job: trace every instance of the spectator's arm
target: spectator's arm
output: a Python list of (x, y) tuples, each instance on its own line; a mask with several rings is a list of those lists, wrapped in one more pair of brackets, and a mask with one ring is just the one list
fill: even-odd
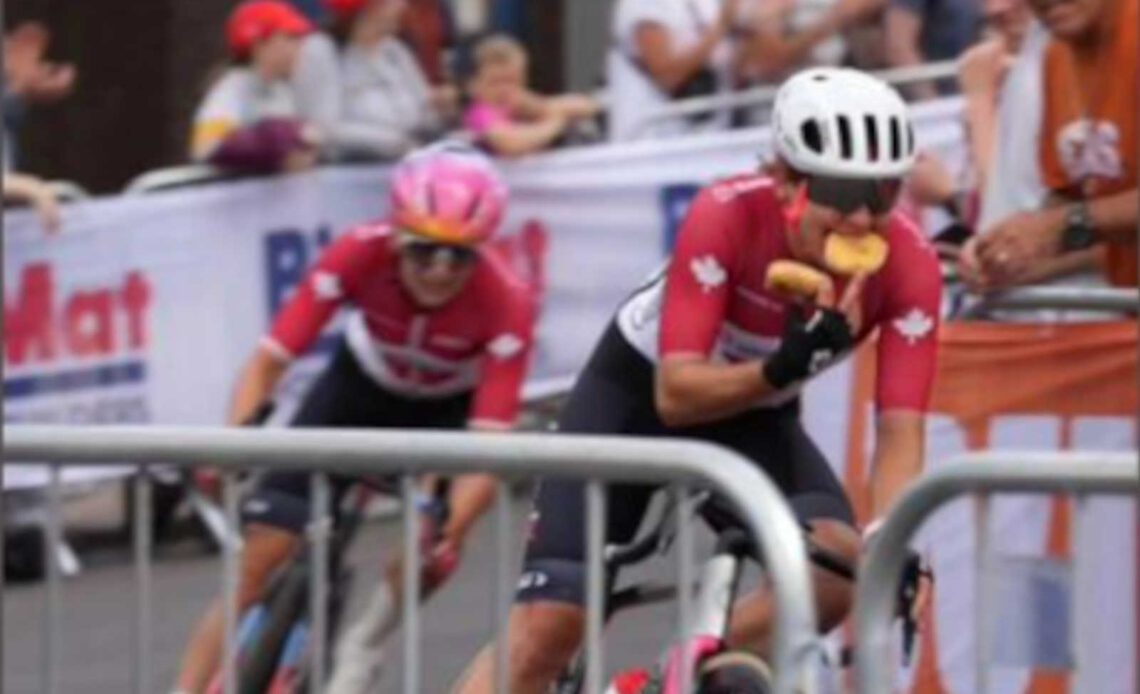
[[(916, 66), (926, 62), (920, 47), (923, 19), (917, 10), (907, 5), (893, 4), (886, 10), (886, 36), (888, 61), (892, 67)], [(937, 91), (931, 82), (923, 82), (912, 86), (906, 90), (913, 98), (922, 99), (937, 97)]]
[(726, 36), (726, 28), (719, 23), (710, 28), (691, 49), (684, 51), (677, 51), (668, 30), (657, 22), (642, 22), (635, 28), (633, 37), (638, 59), (655, 83), (664, 91), (671, 93), (675, 92), (706, 65), (715, 47)]
[(841, 32), (852, 23), (880, 10), (884, 0), (843, 0), (833, 5), (810, 26), (789, 34), (784, 29), (785, 15), (776, 15), (767, 17), (758, 23), (743, 45), (741, 63), (746, 76), (764, 80), (777, 78), (793, 68), (804, 63), (818, 44)]
[(564, 132), (567, 122), (565, 115), (559, 112), (552, 112), (550, 115), (538, 121), (527, 123), (504, 123), (489, 130), (482, 135), (482, 139), (496, 154), (504, 156), (520, 156), (541, 150), (549, 146)]
[(973, 46), (961, 57), (958, 70), (958, 78), (965, 100), (964, 114), (969, 147), (978, 177), (978, 188), (984, 191), (993, 160), (999, 115), (999, 93), (1011, 60), (1006, 51), (1004, 43), (996, 39)]
[(60, 229), (61, 218), (58, 200), (53, 190), (43, 181), (33, 176), (11, 172), (4, 172), (2, 177), (4, 198), (27, 203), (33, 206), (40, 217), (46, 231), (52, 234)]
[(1126, 242), (1135, 241), (1137, 237), (1137, 227), (1140, 220), (1140, 189), (1134, 189), (1089, 201), (1090, 215), (1100, 237), (1108, 242)]

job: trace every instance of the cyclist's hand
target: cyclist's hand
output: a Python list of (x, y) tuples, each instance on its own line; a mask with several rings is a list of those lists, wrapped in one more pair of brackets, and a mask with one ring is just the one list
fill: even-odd
[(859, 273), (851, 277), (841, 296), (837, 299), (834, 292), (834, 286), (824, 286), (817, 296), (817, 306), (822, 309), (832, 309), (837, 311), (845, 317), (851, 333), (856, 335), (863, 324), (863, 307), (862, 296), (866, 285), (867, 275)]

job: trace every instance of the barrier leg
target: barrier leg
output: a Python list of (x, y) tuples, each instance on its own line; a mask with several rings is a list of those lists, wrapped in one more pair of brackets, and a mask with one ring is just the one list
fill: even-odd
[[(682, 485), (675, 485), (672, 491), (676, 498), (677, 548), (677, 577), (678, 585), (677, 644), (683, 648), (689, 635), (688, 630), (692, 621), (692, 600), (694, 545), (691, 520), (692, 516), (692, 500), (686, 487)], [(683, 664), (686, 672), (691, 670), (690, 652), (686, 649), (682, 651), (686, 660)], [(690, 694), (691, 682), (686, 678), (682, 684), (682, 694)]]
[(151, 553), (153, 541), (152, 494), (153, 489), (149, 466), (142, 465), (134, 478), (134, 507), (133, 512), (134, 554), (136, 577), (136, 599), (135, 650), (133, 679), (135, 692), (139, 694), (150, 694), (153, 690), (150, 684), (150, 677), (152, 657), (152, 639), (150, 625), (153, 605), (152, 596), (152, 570)]
[(989, 659), (992, 652), (992, 585), (993, 567), (992, 544), (989, 530), (990, 522), (991, 501), (989, 493), (980, 493), (975, 498), (975, 628), (976, 632), (975, 649), (977, 694), (987, 694), (989, 690)]
[(420, 694), (420, 689), (420, 630), (418, 606), (419, 602), (420, 588), (419, 515), (416, 501), (418, 491), (415, 477), (405, 473), (401, 478), (404, 531), (404, 575), (403, 598), (404, 666), (403, 691), (407, 694)]
[(1072, 673), (1072, 693), (1077, 694), (1090, 694), (1095, 691), (1092, 685), (1092, 676), (1088, 666), (1090, 661), (1089, 646), (1090, 639), (1082, 639), (1082, 635), (1087, 633), (1086, 625), (1088, 617), (1084, 610), (1088, 602), (1083, 596), (1082, 589), (1086, 582), (1087, 568), (1083, 565), (1081, 549), (1083, 536), (1084, 518), (1087, 507), (1087, 498), (1083, 495), (1077, 495), (1074, 500), (1071, 517), (1071, 534), (1072, 542), (1069, 638)]
[(495, 514), (497, 560), (495, 606), (494, 610), (496, 641), (495, 694), (509, 694), (509, 655), (510, 651), (509, 634), (509, 616), (514, 592), (512, 588), (516, 572), (512, 549), (512, 515), (509, 483), (500, 478), (497, 483)]
[(586, 651), (587, 656), (586, 689), (587, 694), (600, 694), (603, 690), (604, 665), (602, 643), (602, 633), (604, 617), (604, 581), (602, 557), (604, 542), (606, 508), (605, 509), (606, 491), (605, 486), (599, 479), (590, 479), (586, 486), (587, 518), (586, 531), (587, 561), (587, 606)]
[(228, 541), (222, 544), (223, 564), (223, 583), (222, 590), (223, 612), (223, 652), (222, 656), (223, 690), (224, 694), (236, 694), (236, 657), (237, 645), (236, 636), (238, 583), (240, 579), (239, 566), (241, 547), (238, 514), (239, 492), (233, 472), (225, 471), (222, 475), (222, 494)]
[(50, 470), (47, 517), (45, 523), (45, 547), (44, 556), (47, 591), (46, 600), (46, 620), (44, 632), (43, 681), (45, 694), (56, 694), (59, 690), (59, 660), (61, 629), (62, 595), (60, 558), (57, 550), (62, 544), (62, 530), (60, 476), (60, 466), (52, 463)]
[(312, 494), (310, 540), (312, 548), (312, 571), (310, 575), (310, 616), (311, 638), (309, 690), (311, 694), (320, 694), (324, 687), (325, 678), (326, 648), (328, 632), (327, 613), (329, 555), (328, 543), (331, 523), (329, 515), (330, 493), (328, 476), (323, 473), (313, 473), (311, 477)]

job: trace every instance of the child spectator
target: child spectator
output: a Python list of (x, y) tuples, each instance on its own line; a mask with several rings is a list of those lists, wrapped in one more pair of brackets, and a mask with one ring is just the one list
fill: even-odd
[(252, 0), (239, 5), (230, 16), (225, 30), (232, 64), (212, 86), (195, 116), (191, 149), (192, 160), (226, 168), (258, 173), (302, 170), (314, 166), (317, 159), (317, 131), (299, 118), (292, 90), (288, 82), (296, 64), (301, 38), (312, 30), (310, 22), (288, 3), (281, 0)]
[(318, 125), (322, 133), (325, 156), (332, 159), (393, 159), (439, 136), (456, 110), (457, 91), (449, 86), (432, 87), (411, 52), (397, 37), (402, 17), (407, 7), (406, 0), (324, 0), (332, 18), (328, 32), (315, 34), (305, 41), (294, 82), (300, 114)]
[(543, 97), (528, 90), (526, 84), (528, 64), (528, 54), (519, 42), (505, 35), (492, 35), (480, 41), (474, 49), (473, 74), (467, 85), (472, 101), (464, 116), (464, 127), (473, 134), (480, 144), (495, 154), (506, 156), (518, 156), (546, 149), (567, 133), (569, 127), (579, 121), (595, 116), (601, 109), (596, 101), (584, 95), (570, 94), (553, 97)]

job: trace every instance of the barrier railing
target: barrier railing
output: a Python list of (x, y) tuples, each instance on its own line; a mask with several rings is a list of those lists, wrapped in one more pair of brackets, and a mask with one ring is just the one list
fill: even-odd
[(1135, 289), (1127, 289), (1107, 287), (1068, 287), (1035, 286), (1017, 288), (990, 295), (964, 309), (959, 318), (978, 318), (995, 311), (1067, 310), (1116, 312), (1133, 315), (1140, 313), (1140, 298)]
[[(774, 101), (779, 85), (766, 85), (724, 94), (719, 94), (674, 101), (649, 114), (632, 129), (633, 137), (639, 137), (651, 126), (661, 122), (678, 118), (703, 114), (726, 108), (743, 108), (760, 106)], [(957, 61), (949, 60), (921, 65), (883, 70), (871, 73), (894, 86), (901, 86), (955, 77), (957, 73)]]
[[(894, 505), (862, 562), (855, 603), (857, 692), (861, 694), (881, 694), (892, 690), (895, 672), (890, 663), (892, 619), (899, 582), (910, 538), (933, 512), (964, 494), (981, 494), (978, 533), (979, 615), (986, 615), (988, 582), (982, 579), (989, 573), (987, 529), (988, 498), (994, 492), (1075, 494), (1079, 500), (1090, 494), (1136, 495), (1140, 487), (1140, 469), (1137, 465), (1137, 453), (1022, 453), (1002, 451), (959, 455), (925, 476)], [(1080, 629), (1070, 626), (1075, 679), (1074, 694), (1088, 694), (1092, 691), (1081, 680), (1081, 664), (1089, 662), (1086, 643), (1075, 637)], [(985, 656), (989, 653), (985, 627), (979, 624), (983, 638), (979, 639), (979, 679), (976, 694), (988, 694)], [(1077, 623), (1081, 618), (1082, 601), (1078, 590), (1074, 592), (1072, 612)], [(1072, 521), (1079, 527), (1081, 515), (1079, 504)], [(1079, 568), (1079, 555), (1073, 562)]]
[[(613, 437), (348, 430), (259, 430), (157, 427), (72, 427), (16, 425), (4, 427), (4, 459), (13, 460), (79, 464), (112, 460), (148, 463), (195, 465), (207, 460), (222, 471), (224, 505), (231, 525), (237, 521), (236, 471), (246, 468), (291, 467), (313, 470), (313, 522), (310, 533), (315, 558), (323, 555), (328, 546), (328, 473), (392, 472), (401, 475), (404, 498), (405, 575), (403, 619), (405, 657), (403, 691), (410, 694), (421, 692), (418, 612), (420, 557), (415, 551), (419, 520), (410, 496), (415, 490), (414, 476), (425, 473), (454, 474), (485, 470), (500, 477), (496, 517), (498, 557), (497, 586), (514, 580), (510, 544), (501, 538), (510, 531), (506, 479), (556, 473), (587, 478), (587, 692), (602, 691), (602, 550), (605, 480), (640, 480), (678, 485), (682, 491), (697, 485), (710, 487), (735, 504), (764, 555), (777, 602), (773, 659), (778, 694), (791, 694), (804, 679), (817, 656), (814, 613), (802, 533), (777, 488), (751, 464), (726, 449), (704, 443)], [(137, 561), (134, 692), (151, 692), (149, 630), (152, 598), (147, 474), (137, 475), (135, 554)], [(223, 597), (225, 607), (225, 691), (233, 692), (238, 547), (232, 542), (223, 549)], [(324, 562), (316, 560), (310, 594), (315, 648), (312, 653), (312, 692), (320, 691), (327, 634), (323, 619), (328, 579)], [(60, 587), (58, 571), (49, 570), (44, 693), (58, 692), (57, 663), (60, 634)], [(501, 588), (497, 591), (496, 627), (499, 663), (506, 663), (505, 619), (511, 593)], [(51, 514), (58, 525), (58, 475), (53, 474)], [(689, 591), (679, 591), (679, 613), (688, 615)], [(498, 667), (498, 691), (506, 692), (505, 668)], [(681, 565), (691, 558), (678, 553)], [(685, 523), (678, 532), (692, 532)]]

